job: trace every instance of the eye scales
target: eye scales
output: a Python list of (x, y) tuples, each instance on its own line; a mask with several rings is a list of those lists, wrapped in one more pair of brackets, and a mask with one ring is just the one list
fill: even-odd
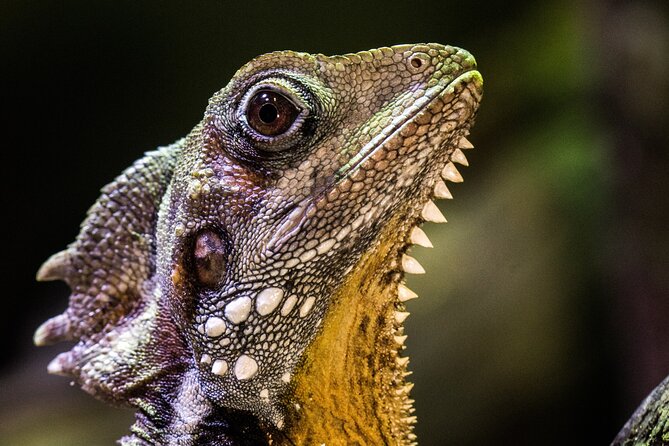
[(466, 138), (482, 95), (482, 80), (472, 56), (462, 49), (435, 44), (393, 46), (334, 57), (285, 51), (261, 55), (240, 69), (227, 86), (212, 97), (201, 121), (186, 138), (145, 155), (107, 187), (89, 212), (76, 241), (48, 260), (38, 272), (38, 280), (64, 279), (73, 290), (66, 312), (45, 322), (34, 335), (37, 346), (72, 339), (76, 345), (50, 362), (49, 372), (69, 376), (94, 397), (137, 409), (137, 420), (121, 445), (351, 444), (411, 444), (416, 442), (410, 384), (406, 382), (408, 358), (400, 355), (406, 338), (402, 325), (408, 315), (404, 303), (418, 296), (403, 284), (404, 273), (424, 274), (422, 266), (406, 252), (411, 245), (433, 246), (419, 226), (423, 221), (446, 222), (431, 198), (453, 198), (444, 181), (463, 181), (454, 163), (468, 165), (463, 150), (473, 148)]

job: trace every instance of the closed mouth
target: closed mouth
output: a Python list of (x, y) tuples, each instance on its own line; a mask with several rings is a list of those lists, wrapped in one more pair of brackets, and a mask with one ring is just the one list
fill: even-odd
[(413, 107), (409, 108), (409, 112), (396, 117), (390, 125), (384, 129), (360, 149), (356, 155), (345, 165), (340, 168), (335, 175), (337, 182), (338, 183), (348, 177), (358, 169), (367, 159), (373, 155), (375, 151), (382, 147), (389, 141), (398, 135), (407, 124), (413, 122), (419, 114), (432, 104), (434, 100), (445, 94), (452, 93), (455, 87), (464, 81), (470, 81), (475, 78), (482, 79), (480, 73), (476, 70), (472, 69), (464, 72), (449, 82), (432, 87), (427, 90), (427, 94), (415, 102), (420, 103), (417, 108)]
[[(391, 124), (384, 129), (360, 149), (356, 155), (336, 172), (331, 186), (322, 190), (319, 194), (308, 197), (296, 203), (286, 211), (278, 230), (273, 235), (266, 246), (269, 250), (274, 251), (285, 242), (298, 232), (303, 223), (308, 212), (333, 189), (338, 187), (359, 169), (365, 162), (390, 141), (399, 136), (405, 127), (411, 123), (437, 99), (445, 94), (452, 94), (457, 86), (464, 82), (473, 83), (477, 81), (482, 82), (482, 76), (477, 70), (472, 69), (464, 72), (449, 82), (443, 82), (428, 89), (425, 95), (417, 100), (413, 107), (408, 108), (408, 112), (395, 118)], [(464, 123), (468, 119), (463, 119), (460, 124)]]

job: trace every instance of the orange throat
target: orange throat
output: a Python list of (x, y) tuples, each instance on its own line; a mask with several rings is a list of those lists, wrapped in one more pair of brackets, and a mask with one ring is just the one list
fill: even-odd
[(408, 358), (399, 356), (405, 340), (402, 323), (408, 314), (398, 296), (398, 286), (402, 278), (398, 248), (405, 244), (396, 238), (408, 233), (409, 225), (394, 219), (386, 228), (376, 245), (361, 259), (333, 298), (333, 303), (323, 322), (322, 330), (305, 353), (305, 359), (295, 376), (293, 397), (289, 404), (285, 435), (296, 444), (380, 444), (410, 444), (416, 439), (412, 431), (415, 418), (409, 393), (413, 385), (406, 382)]

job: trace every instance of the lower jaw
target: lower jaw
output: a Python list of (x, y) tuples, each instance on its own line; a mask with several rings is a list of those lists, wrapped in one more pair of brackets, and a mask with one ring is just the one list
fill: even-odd
[(413, 400), (408, 396), (413, 385), (406, 381), (408, 358), (400, 356), (405, 339), (403, 323), (408, 315), (404, 302), (415, 297), (414, 293), (403, 285), (404, 273), (425, 273), (422, 267), (406, 253), (412, 243), (430, 247), (431, 243), (423, 231), (416, 227), (424, 221), (446, 222), (431, 198), (453, 198), (439, 175), (448, 181), (458, 182), (463, 181), (453, 162), (468, 165), (462, 149), (473, 148), (463, 135), (439, 164), (442, 169), (427, 176), (420, 195), (412, 203), (407, 203), (407, 210), (391, 218), (382, 229), (372, 250), (363, 255), (344, 283), (335, 294), (319, 334), (312, 345), (305, 351), (304, 362), (295, 374), (293, 399), (287, 403), (285, 434), (294, 444), (328, 444), (332, 442), (367, 444), (414, 444), (416, 437), (412, 431), (416, 419), (413, 415)]
[(401, 345), (397, 341), (398, 337), (404, 341), (402, 325), (396, 314), (404, 314), (404, 304), (398, 300), (398, 286), (403, 276), (399, 268), (404, 239), (410, 228), (406, 218), (396, 217), (386, 225), (373, 252), (366, 254), (351, 272), (348, 279), (333, 297), (332, 304), (324, 321), (322, 331), (305, 353), (304, 361), (294, 378), (295, 387), (292, 401), (288, 404), (288, 413), (285, 434), (294, 444), (317, 444), (335, 442), (366, 444), (410, 444), (412, 420), (410, 416), (412, 403), (408, 395), (410, 387), (405, 381), (407, 361), (399, 356)]

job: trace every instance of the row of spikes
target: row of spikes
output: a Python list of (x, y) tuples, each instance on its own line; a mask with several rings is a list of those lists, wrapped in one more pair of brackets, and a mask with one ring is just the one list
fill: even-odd
[[(444, 180), (456, 183), (463, 182), (463, 178), (454, 163), (468, 166), (469, 164), (463, 151), (475, 147), (463, 136), (460, 140), (457, 148), (450, 154), (450, 160), (441, 171), (441, 178), (436, 183), (433, 190), (433, 197), (439, 199), (452, 199), (453, 197)], [(395, 392), (402, 415), (401, 421), (405, 428), (403, 435), (409, 445), (417, 445), (417, 435), (412, 431), (418, 418), (413, 414), (415, 410), (413, 406), (414, 402), (409, 396), (414, 384), (406, 383)], [(397, 310), (393, 313), (396, 325), (393, 337), (399, 351), (404, 349), (407, 336), (404, 332), (403, 323), (411, 313)], [(447, 220), (433, 201), (428, 199), (421, 211), (420, 215), (423, 222), (446, 223)], [(407, 274), (425, 274), (425, 270), (416, 259), (406, 254), (402, 254), (401, 261), (401, 269)], [(411, 230), (409, 237), (410, 244), (430, 248), (434, 247), (427, 235), (418, 225)], [(419, 296), (404, 284), (399, 282), (397, 292), (399, 302), (403, 304), (408, 301), (416, 298)], [(412, 373), (407, 368), (409, 357), (397, 355), (396, 362), (401, 377), (404, 378)]]

